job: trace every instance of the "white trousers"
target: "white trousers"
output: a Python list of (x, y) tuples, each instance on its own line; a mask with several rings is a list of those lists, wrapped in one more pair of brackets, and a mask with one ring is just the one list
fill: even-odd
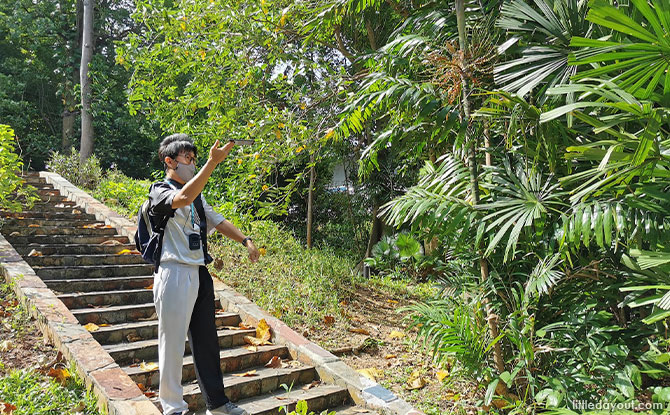
[(159, 387), (159, 397), (163, 410), (163, 415), (178, 414), (189, 409), (183, 398), (182, 376), (183, 358), (185, 350), (185, 343), (194, 306), (198, 295), (199, 285), (199, 266), (174, 262), (162, 262), (154, 276), (153, 295), (158, 321)]

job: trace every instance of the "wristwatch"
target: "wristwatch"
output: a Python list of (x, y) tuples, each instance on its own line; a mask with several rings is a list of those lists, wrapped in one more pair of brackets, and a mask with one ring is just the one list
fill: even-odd
[(247, 245), (247, 241), (251, 241), (253, 239), (250, 237), (246, 237), (241, 241), (242, 245), (246, 247)]

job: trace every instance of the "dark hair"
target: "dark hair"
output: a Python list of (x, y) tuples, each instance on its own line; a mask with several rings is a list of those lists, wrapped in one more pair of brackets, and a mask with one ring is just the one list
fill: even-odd
[(164, 164), (165, 156), (174, 159), (182, 152), (193, 152), (196, 157), (197, 155), (197, 150), (191, 138), (187, 134), (177, 133), (168, 136), (162, 140), (159, 147), (158, 154), (160, 162)]

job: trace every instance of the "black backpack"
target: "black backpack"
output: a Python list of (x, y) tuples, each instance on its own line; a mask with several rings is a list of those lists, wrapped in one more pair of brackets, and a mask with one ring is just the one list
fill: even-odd
[(136, 248), (141, 253), (144, 260), (149, 263), (154, 264), (156, 272), (160, 263), (163, 236), (166, 225), (171, 216), (167, 215), (163, 217), (154, 217), (149, 214), (149, 200), (146, 200), (139, 209), (137, 217), (137, 229), (134, 237)]

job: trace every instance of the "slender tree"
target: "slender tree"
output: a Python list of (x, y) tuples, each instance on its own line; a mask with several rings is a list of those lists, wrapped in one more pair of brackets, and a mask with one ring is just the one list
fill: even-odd
[(83, 161), (89, 158), (93, 152), (94, 136), (93, 123), (93, 119), (91, 111), (91, 81), (89, 75), (89, 66), (92, 60), (93, 48), (93, 32), (94, 10), (95, 5), (94, 0), (83, 0), (83, 25), (82, 48), (80, 72), (81, 98), (81, 128), (80, 159)]

